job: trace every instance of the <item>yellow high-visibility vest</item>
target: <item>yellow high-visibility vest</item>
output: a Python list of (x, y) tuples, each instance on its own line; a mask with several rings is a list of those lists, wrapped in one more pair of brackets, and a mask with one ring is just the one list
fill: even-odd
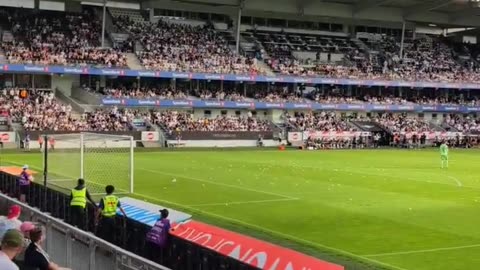
[(86, 190), (85, 186), (82, 190), (72, 189), (71, 194), (72, 192), (72, 199), (70, 205), (73, 206), (79, 206), (83, 208), (87, 207), (86, 206)]
[(104, 206), (102, 211), (102, 215), (106, 217), (112, 217), (116, 215), (117, 208), (118, 206), (119, 200), (116, 196), (112, 195), (108, 195), (104, 197), (103, 198), (103, 202)]

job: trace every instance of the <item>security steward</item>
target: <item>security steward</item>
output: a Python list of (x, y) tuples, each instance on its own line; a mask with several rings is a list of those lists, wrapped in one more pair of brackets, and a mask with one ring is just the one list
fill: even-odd
[(100, 201), (99, 207), (102, 211), (97, 211), (97, 224), (100, 217), (99, 231), (98, 229), (98, 236), (107, 241), (114, 243), (116, 232), (116, 215), (118, 208), (126, 219), (126, 214), (121, 205), (119, 200), (117, 196), (113, 195), (115, 189), (113, 185), (109, 185), (105, 187), (106, 195)]
[(87, 203), (87, 198), (95, 207), (96, 204), (91, 197), (86, 187), (85, 188), (85, 183), (84, 179), (79, 178), (77, 182), (77, 186), (71, 190), (70, 201), (70, 221), (71, 225), (75, 226), (81, 229), (85, 229), (85, 211)]

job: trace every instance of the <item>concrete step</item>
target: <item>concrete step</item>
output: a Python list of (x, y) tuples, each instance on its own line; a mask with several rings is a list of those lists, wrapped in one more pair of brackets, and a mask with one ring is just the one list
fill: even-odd
[(127, 64), (130, 69), (139, 70), (143, 70), (144, 68), (141, 63), (137, 56), (133, 53), (126, 53), (127, 60)]
[(275, 73), (273, 71), (264, 61), (258, 60), (257, 63), (258, 67), (259, 65), (260, 70), (261, 70), (265, 71), (267, 76), (275, 76)]
[(144, 48), (142, 44), (138, 40), (136, 41), (135, 42), (135, 49), (134, 47), (135, 52), (139, 52), (144, 51)]

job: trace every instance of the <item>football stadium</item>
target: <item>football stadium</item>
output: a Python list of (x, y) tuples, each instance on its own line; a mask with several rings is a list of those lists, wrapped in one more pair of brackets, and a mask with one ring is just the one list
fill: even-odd
[(144, 0), (16, 0), (0, 0), (0, 270), (106, 270), (259, 270), (451, 270), (480, 269), (476, 254), (480, 249), (480, 71), (480, 19), (480, 1), (468, 0)]

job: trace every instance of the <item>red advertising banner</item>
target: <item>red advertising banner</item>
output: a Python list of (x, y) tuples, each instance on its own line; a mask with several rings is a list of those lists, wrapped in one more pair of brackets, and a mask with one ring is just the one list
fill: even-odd
[(344, 270), (343, 266), (338, 265), (323, 261), (317, 259), (300, 253), (295, 251), (278, 246), (236, 233), (206, 224), (194, 221), (190, 221), (178, 226), (171, 234), (215, 251), (226, 256), (228, 256), (261, 269), (270, 270)]

